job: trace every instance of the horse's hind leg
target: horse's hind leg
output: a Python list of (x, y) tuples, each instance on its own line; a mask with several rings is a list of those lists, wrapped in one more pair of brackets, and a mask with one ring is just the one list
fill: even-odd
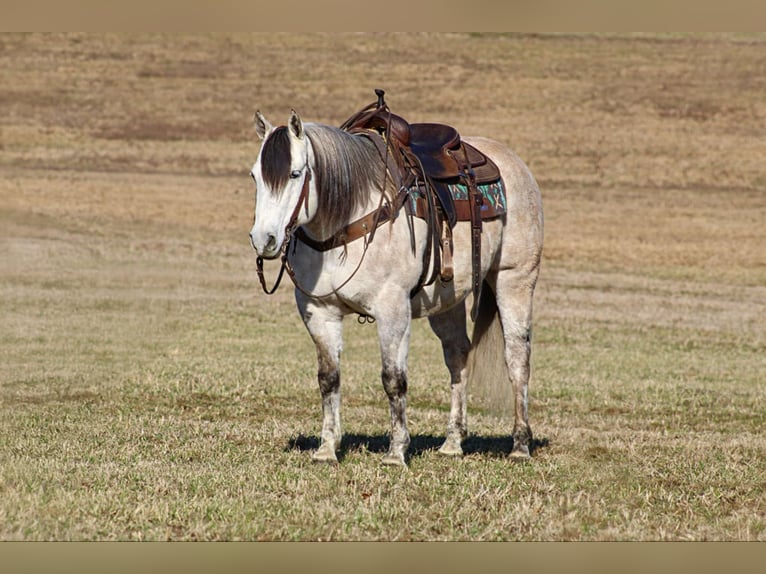
[(466, 330), (466, 317), (465, 304), (460, 304), (450, 310), (438, 315), (429, 317), (430, 324), (434, 332), (441, 341), (445, 362), (451, 377), (451, 405), (446, 438), (438, 453), (450, 456), (459, 456), (463, 455), (462, 440), (467, 436), (467, 421), (466, 398), (467, 373), (466, 366), (470, 345)]
[(532, 299), (538, 272), (537, 268), (526, 274), (518, 270), (507, 270), (498, 272), (495, 287), (496, 300), (503, 330), (505, 358), (515, 400), (512, 458), (529, 458), (532, 439), (532, 433), (528, 420), (528, 385), (530, 373)]
[(313, 460), (319, 462), (337, 463), (336, 451), (340, 446), (342, 436), (340, 416), (340, 373), (339, 364), (342, 345), (342, 316), (337, 308), (318, 306), (299, 301), (299, 310), (306, 326), (316, 346), (318, 365), (318, 372), (317, 376), (321, 395), (323, 418), (320, 447), (311, 455)]

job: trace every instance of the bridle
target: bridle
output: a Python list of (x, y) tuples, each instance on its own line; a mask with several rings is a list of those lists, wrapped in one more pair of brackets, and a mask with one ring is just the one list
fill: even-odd
[[(263, 268), (263, 257), (257, 256), (256, 263), (258, 276), (262, 287), (265, 293), (269, 295), (273, 294), (278, 288), (285, 270), (289, 266), (287, 261), (289, 245), (293, 235), (298, 226), (298, 220), (301, 208), (305, 207), (307, 217), (308, 215), (308, 203), (309, 187), (312, 176), (311, 168), (307, 165), (306, 169), (306, 173), (299, 197), (288, 223), (285, 228), (285, 237), (281, 247), (281, 267), (277, 278), (272, 288), (268, 289), (266, 285)], [(292, 269), (288, 269), (288, 273), (293, 277)]]
[[(390, 205), (383, 205), (386, 195), (382, 193), (378, 209), (356, 222), (364, 231), (357, 236), (364, 238), (364, 246), (362, 255), (357, 265), (347, 278), (339, 285), (328, 292), (320, 295), (313, 293), (301, 286), (288, 259), (288, 255), (291, 241), (295, 238), (319, 251), (327, 250), (322, 245), (328, 242), (319, 242), (312, 240), (302, 232), (297, 223), (301, 208), (305, 205), (306, 213), (308, 217), (308, 199), (309, 185), (311, 178), (311, 169), (307, 165), (307, 171), (301, 192), (291, 217), (285, 229), (285, 237), (281, 249), (281, 266), (273, 286), (269, 289), (266, 284), (263, 268), (263, 258), (259, 255), (256, 260), (256, 267), (260, 283), (263, 290), (268, 296), (276, 292), (286, 270), (296, 288), (306, 296), (316, 299), (324, 299), (334, 295), (354, 278), (361, 267), (373, 238), (375, 229), (385, 221), (392, 221), (404, 203), (408, 195), (406, 188), (402, 190)], [(386, 179), (391, 175), (386, 167), (387, 153), (384, 159), (384, 180), (381, 188), (385, 189)], [(347, 238), (343, 238), (342, 244), (345, 248)], [(335, 248), (334, 242), (329, 248)], [(373, 319), (367, 322), (374, 322)]]
[[(304, 204), (308, 215), (308, 199), (309, 183), (311, 179), (311, 168), (307, 166), (307, 171), (301, 192), (291, 217), (285, 229), (285, 237), (281, 249), (281, 265), (276, 281), (270, 290), (266, 285), (263, 268), (263, 258), (258, 255), (256, 262), (258, 277), (263, 290), (267, 295), (271, 295), (279, 288), (285, 269), (296, 288), (306, 296), (317, 299), (323, 299), (334, 295), (354, 278), (361, 267), (378, 226), (385, 221), (393, 221), (397, 216), (399, 209), (403, 207), (408, 197), (408, 189), (399, 182), (399, 193), (389, 205), (383, 205), (386, 198), (384, 190), (389, 177), (393, 183), (397, 171), (391, 167), (388, 145), (373, 139), (380, 155), (383, 160), (383, 178), (380, 202), (376, 210), (355, 223), (363, 222), (360, 227), (365, 231), (358, 236), (364, 238), (364, 246), (362, 255), (354, 270), (339, 286), (333, 288), (326, 294), (318, 295), (307, 290), (301, 286), (288, 260), (289, 247), (292, 239), (297, 235), (299, 240), (306, 243), (316, 249), (324, 251), (326, 242), (320, 242), (314, 241), (301, 232), (297, 223), (298, 217), (301, 209)], [(343, 237), (342, 243), (345, 249), (348, 238)], [(387, 126), (386, 131), (386, 142), (389, 135)], [(333, 242), (330, 248), (336, 247)]]

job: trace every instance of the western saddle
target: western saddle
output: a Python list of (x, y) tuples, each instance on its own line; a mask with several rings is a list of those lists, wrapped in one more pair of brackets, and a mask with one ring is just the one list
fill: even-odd
[[(377, 100), (353, 115), (340, 126), (343, 131), (368, 137), (374, 142), (387, 167), (387, 173), (398, 190), (397, 196), (374, 212), (350, 224), (329, 240), (322, 242), (314, 241), (299, 229), (297, 235), (301, 241), (318, 250), (334, 248), (367, 234), (374, 234), (377, 227), (396, 218), (403, 205), (408, 215), (425, 219), (429, 228), (429, 240), (426, 245), (423, 268), (418, 284), (411, 292), (412, 297), (423, 287), (432, 283), (438, 274), (444, 283), (453, 279), (452, 253), (453, 249), (452, 230), (457, 221), (470, 221), (472, 232), (472, 288), (474, 296), (474, 312), (481, 285), (480, 269), (482, 220), (501, 214), (491, 206), (482, 206), (484, 200), (478, 185), (500, 181), (500, 173), (493, 161), (471, 145), (462, 141), (456, 129), (448, 125), (433, 123), (409, 123), (402, 117), (392, 113), (385, 102), (383, 89), (376, 89)], [(448, 186), (456, 184), (468, 188), (468, 200), (455, 200)], [(410, 224), (411, 246), (414, 251), (414, 235)], [(433, 272), (427, 278), (429, 267)]]

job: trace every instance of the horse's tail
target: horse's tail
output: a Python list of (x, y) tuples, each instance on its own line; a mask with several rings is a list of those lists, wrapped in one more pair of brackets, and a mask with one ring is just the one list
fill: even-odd
[(496, 416), (505, 419), (512, 416), (513, 394), (509, 379), (508, 368), (505, 359), (505, 347), (503, 329), (494, 292), (488, 284), (484, 282), (480, 293), (479, 306), (473, 330), (471, 349), (468, 359), (468, 369), (469, 391), (479, 405)]

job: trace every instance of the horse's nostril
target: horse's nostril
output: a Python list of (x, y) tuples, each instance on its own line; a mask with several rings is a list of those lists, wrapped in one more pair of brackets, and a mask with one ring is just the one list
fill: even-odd
[(268, 237), (268, 241), (266, 247), (267, 250), (273, 250), (276, 246), (277, 241), (275, 236), (269, 233)]

